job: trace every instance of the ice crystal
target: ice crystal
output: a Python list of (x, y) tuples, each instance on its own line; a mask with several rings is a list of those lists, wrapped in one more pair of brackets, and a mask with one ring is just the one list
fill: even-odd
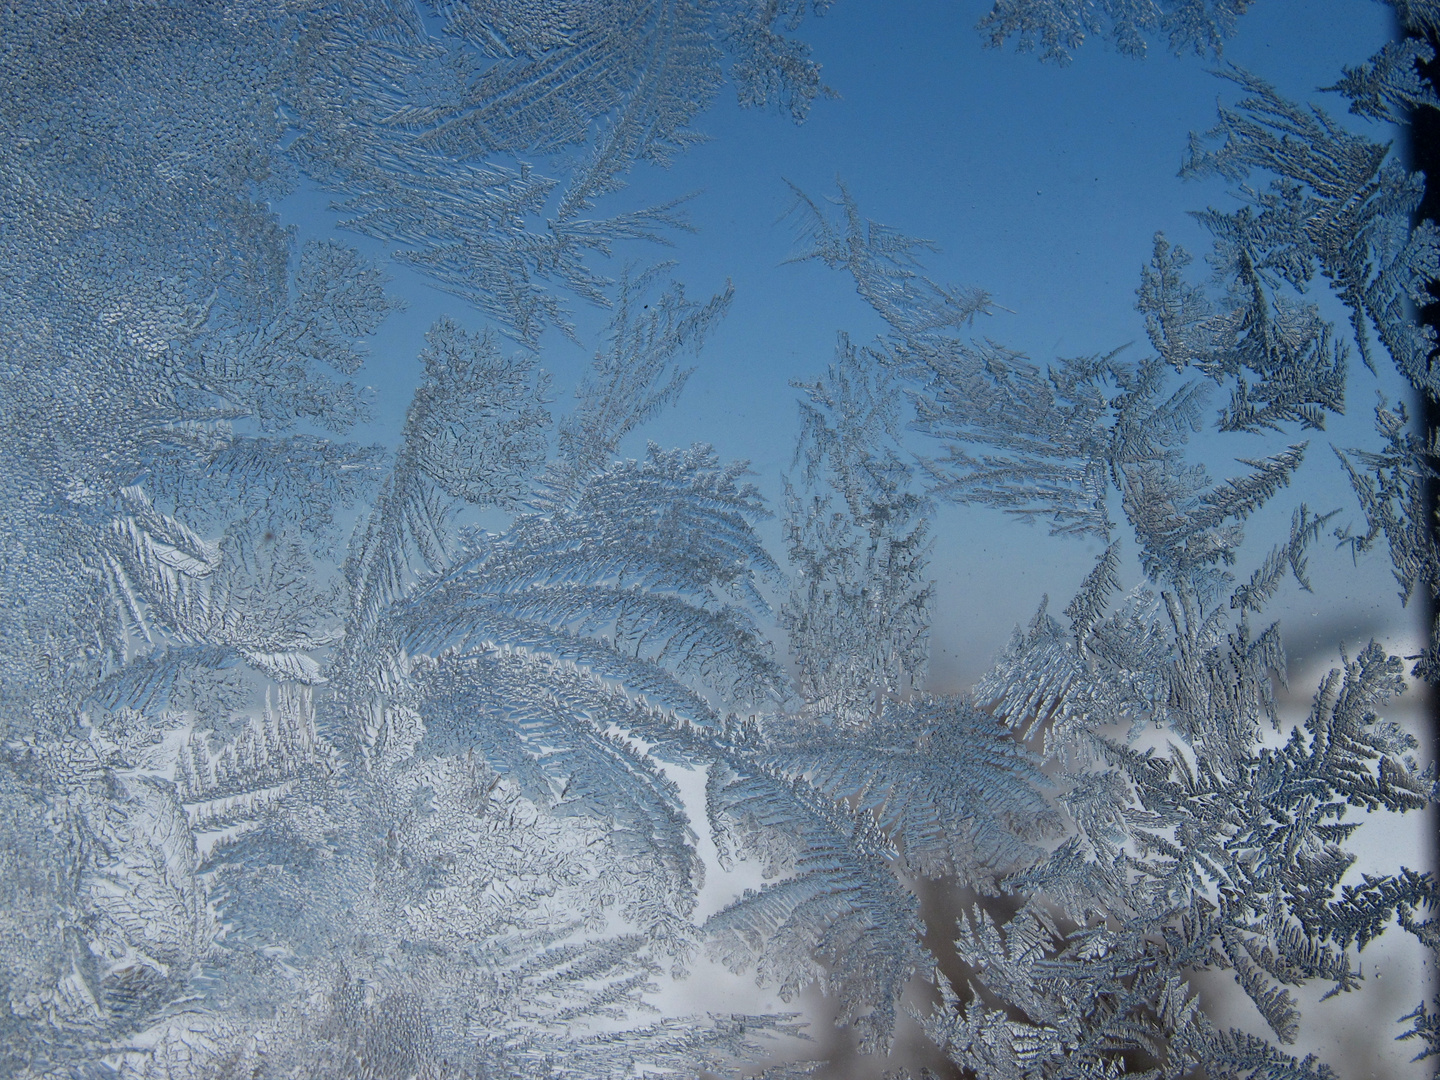
[(1166, 35), (1171, 52), (1219, 53), (1224, 41), (1235, 34), (1237, 20), (1246, 13), (1251, 0), (996, 0), (991, 11), (978, 25), (992, 46), (1000, 46), (1013, 37), (1020, 51), (1040, 51), (1041, 60), (1067, 63), (1089, 34), (1110, 39), (1120, 52), (1133, 56), (1144, 56), (1147, 50), (1147, 35), (1158, 32)]
[[(582, 297), (603, 303), (609, 279), (595, 270), (591, 256), (627, 239), (658, 238), (681, 223), (675, 203), (598, 218), (589, 215), (600, 199), (624, 186), (626, 173), (638, 162), (664, 163), (702, 137), (688, 125), (723, 85), (726, 54), (743, 105), (775, 105), (800, 120), (823, 87), (805, 46), (776, 27), (797, 29), (809, 5), (728, 1), (583, 0), (554, 4), (435, 0), (424, 5), (443, 22), (443, 35), (433, 36), (412, 2), (354, 3), (305, 5), (298, 24), (289, 99), (299, 130), (288, 151), (312, 177), (341, 196), (346, 226), (399, 245), (400, 256), (452, 292), (505, 322), (522, 342), (533, 344), (546, 325), (570, 326), (563, 302), (542, 283), (556, 281)], [(549, 161), (554, 175), (536, 170)]]
[(924, 499), (910, 489), (910, 470), (894, 446), (877, 443), (876, 434), (896, 435), (897, 391), (877, 364), (866, 364), (843, 336), (827, 381), (804, 387), (802, 436), (796, 451), (796, 465), (803, 465), (800, 489), (788, 489), (786, 528), (790, 561), (797, 569), (797, 581), (781, 616), (799, 672), (799, 688), (810, 711), (825, 714), (843, 726), (864, 725), (887, 699), (921, 685), (928, 656), (930, 585), (924, 578), (928, 543)]
[(1390, 155), (1390, 147), (1344, 129), (1318, 108), (1307, 109), (1285, 99), (1258, 77), (1234, 68), (1225, 74), (1249, 94), (1234, 107), (1221, 106), (1219, 125), (1207, 136), (1214, 144), (1194, 135), (1182, 175), (1218, 174), (1236, 180), (1264, 171), (1274, 176), (1266, 190), (1252, 192), (1249, 205), (1234, 213), (1208, 210), (1197, 216), (1217, 237), (1215, 260), (1219, 270), (1274, 286), (1281, 282), (1301, 290), (1320, 273), (1331, 280), (1352, 314), (1352, 326), (1362, 359), (1373, 368), (1378, 361), (1371, 331), (1397, 367), (1417, 389), (1433, 395), (1437, 390), (1428, 366), (1435, 332), (1411, 319), (1406, 305), (1426, 302), (1425, 283), (1440, 269), (1440, 242), (1433, 223), (1412, 224), (1409, 217), (1419, 203), (1422, 180)]
[[(1302, 473), (1307, 444), (1346, 403), (1348, 344), (1434, 398), (1433, 336), (1411, 317), (1438, 265), (1434, 227), (1411, 222), (1422, 187), (1386, 147), (1232, 69), (1244, 95), (1191, 150), (1187, 171), (1272, 181), (1199, 218), (1214, 236), (1212, 285), (1191, 281), (1188, 255), (1158, 235), (1137, 292), (1153, 355), (1109, 352), (1040, 364), (972, 330), (989, 297), (925, 277), (922, 242), (866, 219), (843, 188), (836, 214), (796, 191), (806, 257), (846, 271), (888, 329), (866, 346), (842, 334), (824, 377), (799, 384), (801, 428), (782, 513), (789, 574), (757, 528), (769, 512), (746, 467), (703, 445), (630, 451), (629, 438), (677, 399), (732, 293), (694, 301), (663, 265), (607, 275), (594, 257), (681, 224), (676, 203), (607, 215), (605, 204), (639, 163), (666, 163), (700, 137), (691, 125), (729, 77), (741, 101), (801, 119), (826, 88), (797, 30), (826, 0), (474, 0), (105, 4), (51, 0), (1, 10), (0, 387), (7, 447), (0, 464), (0, 1071), (22, 1077), (607, 1078), (747, 1070), (806, 1025), (790, 1014), (639, 1018), (705, 957), (793, 997), (818, 984), (865, 1051), (884, 1051), (923, 982), (939, 996), (915, 1017), (957, 1068), (993, 1078), (1188, 1074), (1322, 1079), (1329, 1069), (1208, 1018), (1191, 977), (1229, 970), (1281, 1044), (1299, 1035), (1298, 986), (1359, 987), (1358, 951), (1393, 927), (1434, 949), (1435, 874), (1414, 867), (1350, 878), (1361, 814), (1426, 812), (1438, 794), (1415, 738), (1385, 713), (1407, 684), (1403, 661), (1372, 642), (1322, 677), (1303, 721), (1281, 715), (1285, 654), (1272, 607), (1286, 581), (1314, 590), (1307, 559), (1334, 517), (1296, 500), (1275, 537), (1245, 538)], [(927, 693), (936, 502), (994, 506), (1101, 552), (1059, 618), (1044, 604), (967, 695)], [(342, 442), (367, 411), (353, 379), (393, 302), (380, 266), (335, 239), (297, 240), (270, 205), (302, 180), (336, 195), (342, 226), (375, 239), (488, 321), (484, 330), (442, 317), (429, 330), (397, 447)], [(1359, 556), (1385, 539), (1403, 595), (1440, 596), (1431, 505), (1437, 440), (1399, 407), (1380, 406), (1380, 444), (1339, 453), (1365, 523), (1335, 532)], [(1058, 60), (1094, 32), (1135, 53), (1158, 31), (1177, 49), (1216, 50), (1247, 4), (999, 2), (983, 27)], [(1402, 118), (1435, 102), (1422, 70), (1433, 5), (1395, 3), (1411, 34), (1338, 82), (1359, 116)], [(570, 332), (565, 293), (612, 308), (573, 406), (551, 398), (537, 347), (547, 326)], [(1260, 445), (1217, 480), (1190, 443), (1210, 422)], [(760, 881), (697, 916), (711, 845), (724, 872), (749, 862)], [(1344, 333), (1298, 294), (1325, 280), (1354, 317)], [(1402, 1018), (1433, 1056), (1436, 1006)], [(962, 901), (959, 919), (924, 910), (937, 891)], [(1218, 417), (1205, 404), (1210, 385), (1230, 392)], [(956, 939), (944, 975), (936, 933)], [(1434, 646), (1414, 670), (1434, 680)]]
[[(924, 460), (935, 496), (1049, 518), (1056, 534), (1097, 534), (1109, 544), (1058, 623), (1044, 608), (975, 689), (975, 702), (1054, 760), (1068, 837), (1050, 853), (1020, 859), (1002, 885), (1024, 903), (1006, 918), (981, 903), (961, 925), (958, 954), (973, 974), (969, 1001), (949, 990), (940, 1014), (921, 1019), (957, 1064), (989, 1076), (1112, 1075), (1124, 1054), (1146, 1053), (1176, 1074), (1195, 1066), (1242, 1075), (1326, 1075), (1314, 1061), (1293, 1059), (1252, 1036), (1218, 1030), (1198, 1011), (1183, 973), (1202, 967), (1229, 969), (1281, 1043), (1297, 1038), (1299, 1014), (1287, 987), (1321, 979), (1343, 992), (1359, 985), (1350, 950), (1397, 916), (1424, 942), (1432, 925), (1405, 913), (1434, 905), (1432, 874), (1406, 869), (1358, 887), (1341, 882), (1354, 857), (1343, 845), (1356, 827), (1344, 808), (1414, 812), (1433, 804), (1436, 781), (1413, 760), (1414, 739), (1380, 718), (1379, 709), (1404, 687), (1400, 660), (1373, 644), (1323, 680), (1309, 718), (1279, 750), (1262, 745), (1263, 728), (1280, 724), (1273, 687), (1285, 670), (1278, 623), (1252, 629), (1287, 574), (1310, 590), (1306, 553), (1333, 515), (1295, 508), (1289, 534), (1242, 580), (1229, 569), (1245, 556), (1244, 522), (1287, 487), (1305, 457), (1305, 444), (1282, 446), (1221, 483), (1187, 459), (1188, 440), (1203, 426), (1201, 377), (1234, 382), (1231, 404), (1215, 421), (1221, 431), (1323, 427), (1325, 408), (1339, 411), (1345, 368), (1334, 328), (1266, 291), (1249, 255), (1236, 259), (1222, 228), (1215, 260), (1223, 273), (1239, 264), (1239, 293), (1219, 308), (1183, 276), (1187, 258), (1158, 237), (1138, 295), (1158, 356), (1131, 363), (1117, 354), (1038, 367), (994, 342), (966, 340), (953, 289), (929, 285), (914, 266), (891, 257), (916, 243), (864, 221), (844, 191), (837, 226), (809, 199), (811, 255), (847, 268), (891, 331), (864, 353), (880, 378), (898, 381), (911, 398), (911, 427), (941, 444), (944, 456)], [(1359, 550), (1386, 534), (1407, 588), (1427, 577), (1432, 562), (1415, 501), (1429, 467), (1400, 415), (1381, 410), (1393, 449), (1342, 458), (1371, 524)], [(1130, 527), (1147, 583), (1117, 605), (1121, 541), (1110, 514), (1113, 498)], [(1169, 754), (1135, 748), (1134, 739), (1152, 724), (1171, 733)], [(895, 421), (871, 410), (872, 447)], [(865, 770), (884, 785), (885, 766), (872, 762)]]

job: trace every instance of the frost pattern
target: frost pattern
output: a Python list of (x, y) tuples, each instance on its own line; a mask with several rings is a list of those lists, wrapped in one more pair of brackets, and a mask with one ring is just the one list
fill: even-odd
[[(1258, 621), (1286, 575), (1310, 591), (1306, 552), (1334, 516), (1295, 507), (1288, 536), (1244, 576), (1230, 570), (1245, 556), (1244, 522), (1289, 486), (1308, 444), (1282, 445), (1221, 483), (1187, 460), (1188, 439), (1206, 426), (1205, 382), (1230, 387), (1230, 402), (1213, 420), (1219, 432), (1324, 431), (1326, 414), (1344, 411), (1347, 336), (1372, 368), (1383, 356), (1427, 395), (1431, 331), (1410, 321), (1406, 301), (1421, 302), (1436, 259), (1433, 224), (1410, 224), (1420, 185), (1378, 146), (1282, 99), (1250, 74), (1231, 75), (1251, 96), (1222, 111), (1218, 150), (1193, 142), (1190, 168), (1240, 177), (1259, 167), (1280, 174), (1266, 194), (1244, 189), (1251, 207), (1198, 215), (1217, 237), (1211, 261), (1226, 292), (1216, 300), (1185, 277), (1190, 257), (1159, 234), (1136, 296), (1156, 355), (1132, 362), (1119, 353), (1038, 365), (992, 341), (963, 336), (988, 298), (926, 280), (913, 257), (925, 245), (865, 219), (843, 187), (832, 210), (801, 194), (808, 244), (799, 254), (845, 270), (891, 331), (864, 352), (878, 378), (904, 389), (911, 402), (911, 427), (942, 447), (940, 456), (920, 458), (932, 497), (995, 506), (1022, 518), (1047, 520), (1054, 535), (1092, 535), (1108, 545), (1058, 622), (1043, 606), (974, 691), (974, 702), (1051, 761), (1062, 837), (1002, 877), (1008, 908), (977, 899), (960, 922), (956, 949), (969, 985), (940, 976), (941, 1007), (916, 1016), (956, 1065), (985, 1077), (1118, 1076), (1141, 1054), (1163, 1075), (1330, 1077), (1314, 1058), (1296, 1059), (1250, 1034), (1219, 1029), (1201, 1012), (1187, 972), (1229, 969), (1282, 1045), (1299, 1035), (1299, 1012), (1289, 988), (1320, 980), (1342, 993), (1360, 985), (1354, 952), (1395, 920), (1426, 949), (1436, 948), (1434, 873), (1409, 869), (1348, 884), (1350, 809), (1412, 813), (1434, 805), (1437, 774), (1415, 758), (1416, 740), (1381, 712), (1405, 687), (1403, 662), (1373, 643), (1323, 678), (1306, 722), (1285, 728), (1272, 689), (1286, 668), (1278, 623)], [(1411, 434), (1405, 411), (1377, 410), (1384, 448), (1339, 453), (1369, 527), (1362, 536), (1341, 527), (1334, 535), (1361, 551), (1386, 537), (1404, 595), (1433, 583), (1434, 545), (1424, 489), (1434, 475), (1432, 437)], [(1353, 311), (1351, 334), (1343, 334), (1295, 298), (1321, 272)], [(1119, 504), (1148, 583), (1120, 597), (1121, 536), (1112, 509)], [(873, 447), (895, 430), (893, 411), (869, 413)], [(1433, 1038), (1432, 1015), (1422, 1003), (1405, 1038)], [(1168, 749), (1145, 745), (1151, 727), (1167, 732)], [(1279, 748), (1265, 744), (1267, 726), (1289, 735)], [(1429, 677), (1435, 665), (1428, 653), (1413, 673)]]
[(1111, 40), (1121, 53), (1139, 57), (1147, 52), (1147, 36), (1157, 32), (1165, 35), (1171, 52), (1219, 53), (1224, 41), (1235, 34), (1237, 20), (1246, 13), (1252, 0), (996, 0), (990, 13), (980, 21), (979, 28), (994, 48), (1013, 38), (1019, 51), (1039, 51), (1042, 60), (1066, 63), (1090, 34)]
[[(678, 204), (591, 218), (634, 165), (680, 154), (728, 73), (741, 101), (801, 118), (826, 88), (796, 31), (825, 1), (464, 0), (124, 5), (55, 1), (4, 8), (0, 369), (7, 451), (1, 459), (0, 1066), (20, 1077), (605, 1077), (745, 1070), (805, 1026), (793, 1014), (638, 1019), (703, 954), (793, 996), (817, 982), (867, 1052), (888, 1048), (916, 981), (938, 987), (940, 1004), (914, 1017), (958, 1067), (983, 1077), (1118, 1076), (1145, 1060), (1157, 1076), (1327, 1077), (1328, 1068), (1208, 1019), (1189, 980), (1200, 969), (1230, 970), (1282, 1045), (1297, 1036), (1296, 986), (1358, 987), (1357, 952), (1393, 924), (1434, 949), (1435, 875), (1410, 868), (1347, 882), (1356, 811), (1424, 812), (1436, 799), (1436, 773), (1385, 710), (1407, 684), (1403, 662), (1373, 643), (1322, 678), (1305, 721), (1285, 726), (1275, 702), (1286, 656), (1266, 608), (1287, 575), (1309, 590), (1306, 555), (1333, 519), (1300, 503), (1266, 554), (1245, 543), (1246, 522), (1283, 494), (1328, 417), (1344, 409), (1349, 344), (1434, 397), (1433, 336), (1409, 317), (1440, 264), (1434, 226), (1410, 224), (1422, 184), (1380, 145), (1232, 70), (1245, 95), (1191, 151), (1190, 171), (1274, 178), (1237, 212), (1205, 211), (1217, 288), (1191, 283), (1188, 255), (1158, 236), (1137, 293), (1154, 355), (1064, 358), (1044, 367), (970, 331), (989, 298), (924, 277), (920, 242), (866, 219), (843, 189), (836, 214), (797, 191), (810, 257), (847, 271), (890, 330), (868, 346), (841, 336), (826, 375), (801, 386), (801, 430), (783, 509), (788, 575), (755, 530), (768, 511), (744, 468), (699, 445), (620, 458), (621, 441), (677, 399), (731, 292), (696, 302), (659, 266), (604, 276), (593, 256), (679, 225)], [(986, 504), (1105, 547), (1060, 620), (1043, 606), (967, 697), (925, 693), (933, 589), (927, 577), (935, 500)], [(352, 380), (392, 302), (381, 269), (333, 239), (298, 244), (267, 206), (302, 175), (338, 196), (346, 227), (376, 238), (495, 324), (476, 333), (447, 318), (431, 327), (399, 447), (342, 442), (366, 408)], [(1333, 533), (1360, 552), (1386, 539), (1403, 594), (1440, 588), (1427, 500), (1437, 448), (1400, 407), (1380, 406), (1380, 445), (1340, 453), (1366, 525)], [(983, 27), (1060, 60), (1092, 32), (1131, 52), (1158, 29), (1178, 48), (1217, 49), (1246, 3), (1041, 4), (999, 2)], [(559, 420), (535, 346), (547, 325), (570, 331), (563, 294), (611, 306), (592, 369)], [(1433, 56), (1415, 35), (1341, 77), (1357, 115), (1393, 117), (1435, 101), (1413, 63)], [(1273, 441), (1223, 480), (1192, 460), (1189, 439), (1210, 423)], [(751, 861), (764, 881), (700, 921), (702, 830), (726, 869)], [(1354, 313), (1344, 333), (1298, 297), (1320, 275)], [(969, 899), (959, 922), (932, 923), (921, 899), (935, 886)], [(942, 974), (926, 939), (953, 934), (964, 981)], [(704, 775), (703, 820), (692, 819), (674, 770)], [(1435, 1055), (1437, 1002), (1402, 1018)], [(1414, 35), (1437, 26), (1429, 5), (1396, 5)], [(1207, 413), (1207, 384), (1231, 394), (1217, 417)], [(1126, 558), (1145, 582), (1121, 595)], [(1434, 679), (1434, 647), (1411, 674)]]
[[(747, 0), (570, 0), (555, 4), (469, 0), (427, 0), (422, 10), (408, 0), (351, 1), (300, 6), (287, 103), (295, 112), (296, 137), (288, 153), (312, 178), (341, 195), (346, 227), (399, 244), (399, 257), (508, 327), (522, 342), (533, 345), (547, 324), (569, 329), (564, 302), (543, 284), (554, 281), (582, 298), (603, 303), (609, 280), (593, 268), (593, 258), (625, 240), (659, 238), (682, 223), (678, 203), (593, 218), (598, 200), (624, 187), (624, 176), (638, 161), (663, 164), (702, 137), (688, 126), (722, 86), (726, 56), (742, 105), (776, 107), (800, 120), (824, 86), (804, 44), (784, 34), (802, 23), (808, 7), (823, 12), (829, 0), (758, 3)], [(428, 12), (443, 21), (443, 34), (432, 35), (423, 18)], [(555, 176), (537, 170), (550, 161)]]

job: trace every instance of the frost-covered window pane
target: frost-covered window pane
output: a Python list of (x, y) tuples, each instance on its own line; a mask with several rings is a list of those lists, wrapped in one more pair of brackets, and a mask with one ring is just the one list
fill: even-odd
[(743, 1076), (1043, 1078), (1433, 1076), (1440, 1056), (1433, 695), (1440, 678), (1440, 389), (1435, 322), (1440, 236), (1435, 223), (1438, 8), (1427, 0), (995, 0), (992, 6), (893, 0), (10, 0), (0, 18), (0, 1074), (38, 1080), (469, 1080)]

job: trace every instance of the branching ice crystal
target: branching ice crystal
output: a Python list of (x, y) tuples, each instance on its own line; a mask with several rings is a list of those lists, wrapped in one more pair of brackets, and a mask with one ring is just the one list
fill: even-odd
[[(1315, 590), (1306, 559), (1334, 517), (1299, 502), (1268, 544), (1246, 544), (1245, 529), (1286, 493), (1346, 395), (1349, 345), (1434, 397), (1433, 335), (1411, 319), (1440, 263), (1433, 226), (1410, 222), (1423, 183), (1381, 145), (1232, 68), (1243, 95), (1191, 149), (1187, 171), (1270, 180), (1236, 211), (1205, 210), (1214, 287), (1191, 281), (1188, 255), (1158, 235), (1137, 296), (1153, 352), (1036, 361), (971, 332), (989, 297), (926, 278), (922, 242), (866, 219), (843, 188), (836, 214), (796, 191), (806, 257), (846, 271), (889, 329), (868, 346), (841, 335), (829, 371), (800, 390), (801, 429), (782, 513), (789, 574), (756, 529), (769, 512), (745, 468), (700, 445), (622, 456), (627, 437), (676, 400), (732, 292), (694, 301), (661, 265), (604, 274), (595, 257), (682, 225), (678, 201), (620, 214), (604, 208), (637, 163), (665, 163), (700, 138), (690, 125), (730, 78), (741, 102), (801, 118), (826, 90), (797, 30), (826, 0), (380, 0), (119, 4), (49, 0), (1, 9), (0, 386), (6, 448), (0, 478), (0, 1071), (22, 1077), (584, 1078), (743, 1072), (805, 1026), (794, 1014), (643, 1018), (705, 956), (793, 997), (817, 983), (867, 1052), (887, 1049), (907, 1008), (956, 1067), (982, 1077), (1331, 1077), (1326, 1066), (1209, 1019), (1190, 980), (1198, 970), (1229, 970), (1280, 1044), (1299, 1036), (1298, 986), (1360, 987), (1358, 951), (1394, 926), (1434, 949), (1435, 873), (1410, 867), (1351, 879), (1360, 814), (1426, 812), (1438, 791), (1414, 737), (1385, 713), (1407, 684), (1403, 661), (1372, 642), (1322, 677), (1302, 722), (1280, 714), (1286, 658), (1271, 607), (1286, 579)], [(927, 694), (934, 501), (981, 503), (1104, 546), (1059, 618), (1044, 604), (967, 696)], [(354, 377), (393, 302), (380, 267), (334, 239), (298, 241), (269, 206), (302, 179), (336, 195), (341, 218), (494, 323), (487, 330), (442, 317), (428, 333), (401, 439), (394, 450), (340, 441), (366, 414)], [(1386, 540), (1403, 594), (1440, 595), (1430, 506), (1437, 443), (1401, 407), (1380, 406), (1378, 445), (1339, 451), (1365, 523), (1334, 533), (1360, 554)], [(1177, 50), (1218, 50), (1246, 3), (1001, 0), (981, 28), (1059, 60), (1095, 32), (1134, 54), (1157, 31)], [(1395, 2), (1411, 35), (1339, 78), (1357, 116), (1402, 118), (1436, 99), (1422, 72), (1434, 5)], [(613, 309), (573, 408), (552, 399), (537, 347), (547, 326), (573, 333), (563, 292)], [(1264, 443), (1217, 480), (1189, 445), (1210, 423)], [(759, 885), (697, 917), (710, 844), (723, 871), (749, 861)], [(1342, 333), (1299, 295), (1324, 279), (1353, 315)], [(1437, 1005), (1402, 1018), (1434, 1056)], [(962, 900), (959, 920), (924, 910), (936, 889)], [(955, 937), (948, 974), (930, 948), (936, 932)], [(680, 775), (703, 777), (703, 806), (687, 804)], [(1434, 680), (1434, 646), (1413, 671)]]
[(1120, 52), (1134, 56), (1145, 56), (1148, 33), (1163, 33), (1172, 52), (1219, 53), (1224, 41), (1235, 34), (1237, 20), (1246, 12), (1252, 0), (996, 0), (991, 11), (978, 25), (994, 47), (1014, 38), (1020, 51), (1040, 50), (1041, 60), (1067, 63), (1089, 34), (1109, 38)]
[[(1271, 293), (1251, 256), (1218, 227), (1217, 266), (1238, 276), (1237, 293), (1219, 308), (1182, 277), (1187, 258), (1158, 237), (1138, 295), (1158, 356), (1128, 364), (1117, 354), (1038, 367), (995, 343), (966, 341), (956, 290), (931, 285), (902, 259), (916, 243), (863, 220), (844, 190), (838, 226), (807, 198), (813, 256), (846, 268), (891, 329), (888, 337), (846, 359), (868, 358), (877, 379), (898, 381), (912, 399), (911, 427), (943, 445), (944, 457), (924, 459), (935, 497), (996, 505), (1022, 517), (1049, 516), (1053, 533), (1096, 533), (1109, 544), (1059, 623), (1042, 609), (974, 692), (975, 701), (1026, 743), (1039, 744), (1055, 767), (1064, 838), (1058, 847), (1026, 856), (1012, 845), (1001, 887), (1022, 905), (1002, 915), (981, 902), (961, 924), (957, 952), (972, 974), (969, 999), (947, 987), (940, 1012), (919, 1018), (956, 1064), (986, 1076), (1119, 1075), (1122, 1054), (1144, 1052), (1170, 1076), (1198, 1067), (1224, 1075), (1328, 1076), (1312, 1059), (1296, 1060), (1247, 1034), (1217, 1030), (1197, 1007), (1184, 973), (1211, 967), (1229, 969), (1282, 1044), (1297, 1039), (1299, 1014), (1288, 987), (1323, 979), (1342, 992), (1360, 985), (1351, 950), (1393, 918), (1433, 945), (1433, 925), (1408, 913), (1434, 904), (1434, 874), (1407, 869), (1358, 887), (1341, 882), (1354, 857), (1343, 845), (1358, 823), (1344, 820), (1347, 807), (1403, 813), (1426, 810), (1437, 796), (1434, 771), (1415, 762), (1416, 740), (1378, 713), (1404, 686), (1401, 661), (1373, 643), (1323, 680), (1309, 718), (1278, 750), (1262, 745), (1263, 726), (1281, 726), (1273, 688), (1286, 669), (1278, 622), (1252, 629), (1287, 574), (1310, 590), (1306, 554), (1332, 516), (1296, 507), (1288, 536), (1242, 581), (1229, 569), (1245, 556), (1243, 523), (1286, 488), (1305, 457), (1305, 443), (1282, 446), (1219, 484), (1186, 457), (1188, 439), (1204, 425), (1202, 377), (1235, 383), (1230, 406), (1215, 421), (1221, 431), (1324, 427), (1323, 409), (1339, 410), (1345, 371), (1334, 328)], [(1381, 410), (1393, 449), (1342, 457), (1371, 525), (1357, 549), (1388, 536), (1403, 584), (1428, 580), (1427, 533), (1413, 525), (1427, 465), (1400, 415)], [(1147, 582), (1117, 605), (1120, 541), (1111, 518), (1112, 493), (1130, 527)], [(1136, 748), (1136, 739), (1151, 725), (1169, 731), (1169, 752)], [(893, 414), (863, 413), (873, 445), (894, 428)], [(855, 768), (885, 786), (886, 765), (873, 760)]]

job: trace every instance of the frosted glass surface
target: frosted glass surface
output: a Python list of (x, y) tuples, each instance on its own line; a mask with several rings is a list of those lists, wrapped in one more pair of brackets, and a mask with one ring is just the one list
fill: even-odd
[(1440, 680), (1435, 289), (1440, 253), (1422, 132), (1436, 129), (1434, 0), (886, 0), (10, 0), (0, 23), (0, 1074), (35, 1080), (622, 1080), (664, 1077), (1307, 1080), (1438, 1075), (1433, 683)]

